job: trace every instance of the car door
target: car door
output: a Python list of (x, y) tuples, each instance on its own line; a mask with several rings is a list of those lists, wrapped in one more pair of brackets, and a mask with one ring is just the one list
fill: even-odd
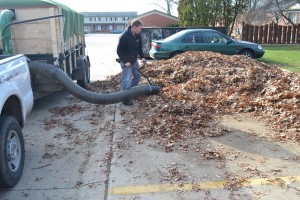
[(228, 55), (232, 55), (236, 54), (236, 50), (234, 46), (229, 42), (228, 43), (228, 38), (227, 38), (222, 34), (218, 32), (207, 31), (205, 32), (204, 33), (204, 41), (209, 47), (210, 51), (216, 52)]
[(198, 31), (200, 32), (193, 32), (186, 35), (182, 38), (181, 43), (181, 50), (184, 51), (203, 51), (208, 50), (205, 48), (203, 36), (202, 32)]

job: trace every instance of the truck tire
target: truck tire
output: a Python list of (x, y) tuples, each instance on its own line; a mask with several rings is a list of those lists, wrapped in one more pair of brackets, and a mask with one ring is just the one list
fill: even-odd
[(84, 57), (85, 56), (81, 56), (76, 59), (77, 67), (78, 65), (81, 69), (82, 67), (82, 72), (84, 73), (83, 75), (83, 79), (79, 80), (77, 80), (77, 84), (83, 88), (86, 89), (88, 89), (88, 86), (90, 82), (90, 66), (89, 59)]
[(19, 124), (15, 118), (10, 116), (0, 116), (0, 188), (12, 187), (17, 184), (20, 179), (21, 178), (24, 166), (25, 151), (24, 142), (23, 136), (21, 128)]
[(88, 89), (88, 86), (90, 82), (90, 67), (86, 67), (88, 68), (84, 68), (86, 69), (82, 71), (84, 71), (84, 79), (82, 80), (77, 80), (77, 84), (83, 88), (86, 89)]

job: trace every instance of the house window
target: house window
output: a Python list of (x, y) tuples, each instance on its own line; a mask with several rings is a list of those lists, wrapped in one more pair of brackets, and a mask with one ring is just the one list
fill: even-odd
[(95, 29), (99, 31), (101, 30), (101, 25), (97, 25), (96, 27), (95, 25)]
[(101, 21), (101, 19), (102, 18), (98, 17), (98, 21)]
[(118, 30), (124, 30), (124, 25), (117, 25), (116, 28)]
[(92, 21), (92, 17), (91, 18), (90, 16), (89, 21)]
[(289, 14), (289, 18), (294, 24), (298, 24), (298, 13), (296, 12), (290, 12)]
[(108, 25), (108, 30), (111, 30), (109, 31), (113, 30), (113, 26), (112, 25)]

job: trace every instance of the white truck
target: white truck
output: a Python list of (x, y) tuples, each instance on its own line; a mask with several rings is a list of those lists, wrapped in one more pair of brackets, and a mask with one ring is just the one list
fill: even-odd
[[(76, 81), (81, 88), (86, 88), (90, 80), (90, 67), (89, 58), (85, 53), (85, 41), (84, 32), (83, 15), (71, 9), (64, 5), (54, 1), (34, 0), (22, 1), (24, 0), (1, 0), (0, 3), (0, 75), (0, 187), (11, 187), (15, 185), (21, 177), (24, 165), (24, 142), (21, 129), (25, 125), (26, 116), (30, 113), (33, 106), (34, 100), (53, 92), (60, 90), (64, 87), (55, 80), (46, 72), (39, 73), (37, 67), (50, 66), (55, 70), (59, 69), (63, 75), (72, 81)], [(29, 70), (31, 64), (36, 71)]]
[(23, 136), (21, 129), (24, 125), (27, 115), (30, 113), (33, 106), (34, 100), (31, 84), (30, 73), (28, 68), (28, 64), (25, 57), (22, 55), (18, 55), (14, 56), (0, 56), (0, 113), (1, 113), (0, 118), (0, 187), (10, 187), (16, 184), (20, 178), (22, 174), (24, 163), (24, 158), (25, 152)]

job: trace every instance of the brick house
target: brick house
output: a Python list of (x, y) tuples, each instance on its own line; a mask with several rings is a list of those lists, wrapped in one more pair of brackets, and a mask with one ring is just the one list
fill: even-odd
[(147, 12), (130, 19), (129, 19), (128, 23), (129, 25), (131, 21), (138, 18), (139, 19), (143, 22), (145, 28), (146, 27), (158, 27), (160, 28), (165, 27), (172, 24), (177, 24), (178, 22), (178, 18), (174, 16), (170, 15), (167, 14), (157, 10), (153, 10), (148, 12)]
[[(295, 25), (300, 24), (300, 3), (295, 3), (295, 4), (291, 6), (291, 7), (284, 11), (284, 12), (288, 17)], [(274, 22), (282, 25), (286, 25), (286, 24), (290, 25), (288, 21), (282, 17), (281, 16), (277, 17), (275, 15), (275, 19), (279, 21), (276, 21)]]
[[(233, 32), (231, 36), (237, 39), (241, 39), (242, 31), (243, 27), (243, 23), (249, 24), (257, 26), (274, 23), (280, 25), (291, 25), (286, 19), (279, 14), (275, 12), (271, 9), (271, 11), (267, 11), (263, 12), (260, 10), (258, 10), (252, 13), (243, 14), (239, 16), (238, 17), (236, 22), (235, 23)], [(282, 12), (296, 25), (300, 23), (300, 5), (299, 3), (295, 3), (292, 5), (287, 9)]]
[[(256, 15), (257, 17), (255, 21), (251, 23), (253, 23), (253, 25), (260, 25), (274, 23), (280, 25), (291, 25), (291, 23), (282, 16), (281, 16), (279, 12), (274, 12), (270, 11), (272, 12), (262, 12)], [(287, 17), (296, 25), (300, 23), (300, 3), (296, 3), (294, 4), (285, 10), (282, 11), (285, 16)]]

